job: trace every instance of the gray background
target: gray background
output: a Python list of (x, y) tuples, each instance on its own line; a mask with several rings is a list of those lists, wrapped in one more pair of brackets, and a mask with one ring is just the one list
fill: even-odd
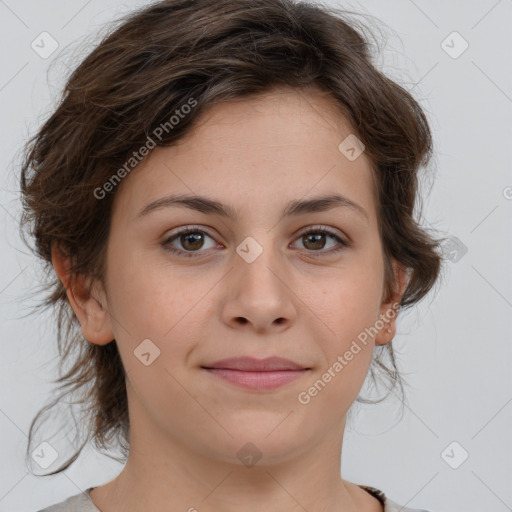
[[(399, 320), (395, 345), (400, 357), (399, 364), (410, 385), (404, 417), (400, 419), (398, 401), (392, 398), (382, 405), (357, 407), (346, 431), (342, 468), (345, 479), (380, 488), (399, 504), (442, 512), (512, 511), (512, 395), (511, 382), (512, 274), (510, 270), (512, 241), (511, 113), (512, 109), (512, 0), (466, 1), (375, 0), (363, 2), (328, 2), (373, 15), (382, 21), (387, 41), (378, 62), (389, 75), (412, 92), (427, 112), (434, 134), (436, 157), (424, 188), (424, 223), (451, 237), (444, 251), (449, 259), (438, 287), (426, 300)], [(30, 315), (31, 295), (40, 281), (40, 268), (18, 236), (17, 221), (19, 213), (18, 170), (20, 147), (52, 111), (66, 71), (86, 51), (73, 52), (86, 38), (92, 42), (99, 29), (116, 17), (148, 2), (109, 0), (69, 1), (0, 0), (0, 38), (2, 46), (0, 77), (1, 130), (0, 147), (2, 186), (0, 193), (1, 258), (0, 291), (0, 324), (2, 355), (0, 359), (0, 511), (31, 512), (115, 477), (123, 466), (88, 449), (69, 470), (55, 477), (35, 477), (23, 463), (29, 423), (43, 402), (50, 397), (57, 364), (56, 333), (50, 314)], [(42, 31), (48, 31), (60, 46), (53, 54), (44, 60), (30, 46)], [(463, 450), (470, 455), (461, 465)], [(466, 40), (468, 49), (458, 56)], [(49, 67), (56, 57), (63, 61)]]

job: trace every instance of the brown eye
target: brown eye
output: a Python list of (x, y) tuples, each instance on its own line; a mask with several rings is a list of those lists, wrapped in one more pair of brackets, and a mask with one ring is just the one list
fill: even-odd
[(326, 235), (318, 233), (313, 233), (309, 234), (303, 235), (303, 239), (305, 240), (305, 244), (306, 248), (313, 250), (317, 250), (325, 248), (326, 243)]
[[(165, 240), (162, 245), (166, 251), (187, 257), (192, 257), (199, 256), (206, 251), (201, 251), (204, 247), (206, 238), (214, 239), (212, 237), (202, 230), (188, 227), (189, 228), (183, 228), (173, 235)], [(215, 246), (214, 243), (210, 248)], [(180, 246), (176, 247), (177, 243)]]
[(201, 248), (204, 242), (203, 235), (199, 232), (190, 232), (192, 233), (183, 234), (179, 235), (179, 239), (184, 249), (193, 251)]
[[(349, 243), (342, 239), (336, 234), (330, 231), (324, 229), (312, 228), (302, 234), (299, 238), (302, 242), (304, 247), (308, 252), (315, 253), (315, 252), (320, 253), (317, 255), (330, 254), (335, 253), (349, 246)], [(335, 243), (328, 247), (328, 240), (330, 237)], [(323, 250), (326, 248), (327, 246), (327, 250)], [(332, 250), (331, 247), (335, 247)]]

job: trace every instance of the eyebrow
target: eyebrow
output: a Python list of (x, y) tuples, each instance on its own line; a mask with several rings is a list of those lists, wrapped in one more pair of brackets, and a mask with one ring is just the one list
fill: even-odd
[[(236, 219), (237, 215), (236, 210), (231, 206), (209, 198), (204, 196), (194, 195), (170, 195), (156, 200), (148, 204), (137, 214), (136, 219), (145, 216), (151, 212), (165, 208), (174, 207), (188, 208), (203, 213), (216, 215), (230, 219)], [(326, 196), (322, 196), (306, 200), (294, 200), (289, 202), (283, 211), (279, 220), (280, 221), (287, 217), (310, 213), (321, 212), (341, 207), (348, 208), (362, 216), (368, 222), (369, 218), (363, 207), (344, 196), (337, 194), (331, 194)]]

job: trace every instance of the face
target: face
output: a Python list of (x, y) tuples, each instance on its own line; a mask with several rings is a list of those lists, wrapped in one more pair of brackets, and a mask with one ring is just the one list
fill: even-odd
[[(384, 264), (371, 179), (371, 164), (364, 152), (353, 161), (337, 148), (353, 130), (326, 96), (314, 91), (277, 90), (254, 98), (227, 102), (209, 109), (195, 130), (173, 147), (158, 147), (117, 187), (107, 251), (105, 288), (101, 295), (104, 308), (96, 313), (94, 327), (82, 316), (83, 335), (94, 344), (116, 339), (126, 372), (131, 424), (155, 432), (183, 446), (216, 459), (241, 464), (236, 454), (249, 441), (271, 461), (280, 461), (313, 447), (324, 435), (342, 430), (346, 412), (357, 396), (368, 370), (375, 342), (386, 343), (391, 337), (385, 327), (362, 342), (363, 335), (391, 305), (381, 303), (384, 296)], [(267, 387), (262, 387), (261, 372), (248, 383), (248, 372), (206, 370), (218, 360), (245, 356), (261, 359), (277, 356), (295, 362), (302, 370), (286, 374), (294, 379), (277, 385), (286, 372), (274, 372)], [(176, 196), (201, 196), (212, 202), (174, 203), (168, 198)], [(325, 203), (323, 208), (310, 201), (337, 194), (346, 201)], [(242, 385), (221, 377), (243, 379)]]

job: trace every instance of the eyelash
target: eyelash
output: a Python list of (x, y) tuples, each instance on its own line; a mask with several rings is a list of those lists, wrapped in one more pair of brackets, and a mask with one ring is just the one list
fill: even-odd
[[(166, 239), (162, 244), (166, 251), (186, 257), (199, 257), (202, 251), (184, 251), (173, 247), (169, 244), (183, 235), (194, 233), (202, 233), (212, 238), (207, 232), (194, 226), (190, 226), (188, 227), (180, 228), (177, 233)], [(301, 238), (312, 233), (317, 234), (325, 234), (335, 239), (340, 246), (335, 249), (331, 249), (327, 251), (309, 251), (313, 257), (318, 257), (326, 254), (331, 255), (350, 247), (351, 244), (331, 231), (322, 226), (314, 226), (309, 228), (297, 238)]]

